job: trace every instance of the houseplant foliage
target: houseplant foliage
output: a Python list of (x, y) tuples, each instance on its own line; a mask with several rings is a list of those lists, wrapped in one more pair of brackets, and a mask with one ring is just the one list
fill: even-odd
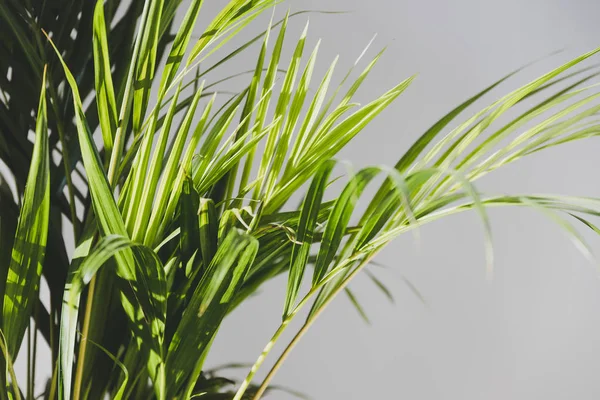
[[(586, 53), (475, 112), (465, 110), (509, 77), (503, 78), (441, 118), (404, 153), (394, 167), (369, 167), (345, 174), (341, 191), (333, 192), (327, 186), (338, 177), (335, 154), (407, 89), (413, 78), (408, 78), (363, 106), (352, 100), (381, 55), (356, 65), (334, 86), (336, 58), (323, 76), (313, 76), (319, 48), (305, 49), (306, 28), (298, 39), (286, 34), (290, 15), (271, 21), (263, 33), (232, 49), (227, 43), (279, 0), (230, 0), (207, 26), (196, 26), (203, 0), (191, 0), (179, 27), (171, 26), (181, 0), (124, 1), (8, 0), (0, 2), (0, 259), (1, 345), (4, 365), (0, 398), (100, 399), (107, 395), (115, 399), (260, 399), (285, 357), (332, 299), (394, 238), (444, 216), (470, 210), (480, 213), (488, 237), (487, 206), (527, 206), (549, 215), (585, 248), (585, 244), (571, 223), (581, 222), (596, 230), (588, 218), (597, 215), (600, 205), (596, 199), (553, 196), (479, 195), (472, 182), (493, 170), (546, 148), (598, 135), (599, 92), (589, 82), (595, 72), (577, 66), (599, 50)], [(223, 318), (268, 280), (282, 274), (288, 276), (286, 297), (282, 299), (282, 322), (243, 382), (232, 382), (202, 365)], [(243, 51), (256, 51), (256, 61), (242, 91), (232, 96), (216, 94), (220, 83), (210, 75)], [(252, 379), (276, 342), (300, 310), (310, 310), (303, 326), (261, 384)], [(52, 349), (52, 365), (35, 365), (37, 338), (38, 331)], [(29, 359), (27, 378), (17, 382), (12, 365), (18, 355)], [(53, 370), (46, 387), (34, 387), (35, 368)], [(50, 302), (41, 301), (39, 289), (42, 279), (49, 285)], [(299, 193), (304, 200), (296, 207), (288, 200)], [(282, 55), (284, 45), (294, 50), (287, 60)], [(66, 237), (74, 237), (75, 249), (68, 248)], [(377, 287), (386, 288), (372, 276)]]

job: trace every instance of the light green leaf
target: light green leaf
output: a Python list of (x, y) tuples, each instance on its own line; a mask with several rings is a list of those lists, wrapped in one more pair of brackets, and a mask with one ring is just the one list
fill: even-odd
[(44, 69), (36, 124), (35, 139), (32, 157), (12, 250), (12, 256), (8, 271), (3, 303), (3, 314), (2, 325), (6, 340), (7, 351), (14, 360), (17, 356), (22, 339), (29, 323), (33, 308), (37, 298), (46, 249), (49, 219), (50, 201), (50, 178), (46, 100), (46, 70)]
[(313, 280), (313, 285), (316, 285), (325, 275), (330, 265), (337, 253), (343, 238), (347, 233), (346, 231), (357, 201), (366, 186), (379, 172), (378, 168), (373, 167), (363, 169), (353, 176), (342, 192), (336, 200), (330, 215), (327, 220), (314, 269)]
[(163, 98), (167, 90), (175, 76), (183, 58), (191, 37), (201, 8), (203, 4), (203, 0), (192, 0), (173, 42), (166, 64), (164, 68), (159, 89), (160, 96), (158, 97)]
[(319, 209), (329, 177), (334, 165), (334, 162), (327, 162), (319, 169), (312, 182), (302, 205), (300, 220), (298, 227), (296, 241), (299, 242), (294, 244), (290, 261), (290, 266), (286, 296), (283, 317), (285, 319), (294, 307), (296, 298), (299, 290), (307, 263), (311, 246), (313, 242), (313, 237)]
[(156, 67), (157, 48), (160, 37), (159, 35), (161, 16), (163, 8), (164, 0), (148, 0), (149, 6), (147, 18), (142, 21), (143, 27), (140, 31), (141, 35), (141, 39), (139, 51), (137, 55), (133, 101), (133, 128), (134, 132), (139, 132), (143, 122), (150, 95), (151, 86)]
[(98, 0), (95, 9), (93, 27), (93, 43), (96, 98), (100, 127), (104, 143), (104, 148), (109, 156), (111, 152), (118, 123), (116, 103), (111, 71), (105, 18), (104, 17), (104, 0)]

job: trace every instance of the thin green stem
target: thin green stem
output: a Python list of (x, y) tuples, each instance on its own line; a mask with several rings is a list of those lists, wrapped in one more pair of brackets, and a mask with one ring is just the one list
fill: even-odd
[(29, 399), (33, 398), (33, 391), (31, 386), (32, 384), (32, 345), (32, 339), (31, 328), (32, 324), (30, 321), (27, 333), (27, 398)]
[[(8, 398), (8, 394), (6, 391), (2, 390), (0, 390), (0, 400), (9, 400)], [(6, 382), (5, 384), (5, 379), (4, 377), (0, 377), (0, 387), (7, 387)]]
[[(8, 374), (11, 380), (11, 384), (13, 389), (14, 395), (14, 400), (21, 400), (21, 393), (17, 383), (16, 374), (15, 374), (11, 357), (6, 346), (6, 340), (4, 335), (0, 330), (0, 350), (4, 356), (4, 360), (6, 363), (6, 369), (8, 370)], [(5, 387), (7, 391), (9, 387), (8, 382), (3, 382), (5, 383)]]
[(80, 343), (75, 376), (73, 390), (73, 400), (79, 400), (81, 393), (83, 375), (85, 364), (85, 358), (87, 347), (87, 335), (91, 321), (91, 310), (93, 306), (93, 302), (95, 289), (97, 280), (93, 278), (90, 282), (88, 292), (88, 301), (86, 302), (86, 306), (83, 323)]
[(300, 340), (308, 330), (311, 326), (316, 317), (320, 313), (320, 309), (315, 315), (315, 317), (308, 319), (298, 332), (296, 334), (292, 340), (285, 349), (280, 356), (263, 381), (254, 396), (252, 400), (257, 400), (261, 398), (275, 374), (295, 346)]
[[(51, 358), (56, 365), (55, 366), (52, 371), (51, 382), (50, 386), (48, 399), (52, 400), (56, 399), (57, 381), (57, 377), (59, 369), (58, 366), (58, 350), (55, 345), (56, 341), (55, 333), (55, 329), (50, 329), (50, 336)], [(53, 326), (54, 319), (55, 315), (55, 307), (51, 300), (50, 310), (49, 317), (49, 326)]]
[(256, 373), (263, 363), (277, 341), (285, 331), (289, 324), (297, 314), (309, 301), (317, 293), (346, 267), (356, 260), (356, 256), (347, 259), (323, 278), (318, 284), (312, 287), (310, 291), (306, 294), (294, 309), (284, 319), (252, 367), (250, 371), (238, 390), (235, 396), (232, 400), (241, 400), (245, 392), (249, 386)]
[(295, 313), (295, 309), (282, 323), (278, 328), (259, 356), (245, 379), (240, 386), (233, 400), (241, 400), (245, 392), (249, 386), (254, 376), (263, 363), (277, 341), (283, 333), (287, 327), (292, 318)]
[[(73, 399), (78, 400), (80, 394), (80, 390), (82, 385), (83, 371), (85, 364), (85, 360), (87, 345), (87, 338), (89, 334), (90, 321), (91, 317), (91, 310), (93, 306), (94, 296), (94, 289), (96, 285), (97, 275), (94, 275), (90, 281), (89, 286), (84, 317), (82, 328), (81, 338), (79, 347), (76, 367), (75, 378), (73, 385)], [(84, 224), (84, 231), (88, 225), (94, 220), (91, 213), (89, 213)], [(94, 237), (93, 241), (96, 241), (97, 237)], [(60, 358), (60, 353), (56, 359)], [(65, 390), (70, 390), (70, 388), (66, 388)]]
[(53, 400), (57, 398), (57, 393), (56, 395), (58, 384), (58, 370), (59, 372), (58, 364), (58, 360), (57, 360), (55, 368), (53, 370), (52, 378), (49, 393), (48, 399)]
[(317, 309), (306, 321), (282, 353), (269, 372), (254, 395), (253, 400), (259, 400), (262, 396), (273, 378), (283, 363), (300, 340), (318, 317), (337, 295), (341, 291), (345, 288), (348, 284), (377, 253), (378, 252), (374, 252), (366, 258), (343, 280), (343, 281), (328, 297), (320, 308)]
[(31, 389), (31, 393), (32, 399), (34, 398), (35, 388), (36, 365), (37, 365), (36, 359), (37, 355), (37, 322), (38, 306), (36, 303), (35, 312), (35, 316), (33, 322), (33, 349), (32, 370), (31, 374), (32, 376)]

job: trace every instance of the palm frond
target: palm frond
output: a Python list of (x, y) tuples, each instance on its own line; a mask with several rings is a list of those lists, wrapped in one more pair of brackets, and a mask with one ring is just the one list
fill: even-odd
[[(361, 106), (354, 97), (376, 69), (383, 50), (363, 63), (373, 39), (336, 86), (337, 58), (330, 59), (323, 75), (316, 75), (323, 56), (319, 41), (308, 50), (309, 24), (293, 39), (289, 22), (305, 13), (273, 14), (264, 32), (244, 38), (246, 29), (281, 0), (229, 0), (195, 38), (204, 1), (191, 0), (179, 27), (172, 25), (181, 0), (66, 2), (70, 5), (55, 10), (53, 1), (0, 2), (0, 233), (0, 262), (0, 289), (3, 366), (1, 399), (24, 398), (11, 366), (32, 319), (52, 350), (52, 373), (44, 399), (195, 398), (258, 399), (269, 390), (274, 374), (303, 335), (337, 295), (344, 292), (366, 321), (369, 317), (349, 285), (390, 241), (423, 225), (465, 211), (476, 211), (483, 223), (489, 268), (492, 264), (492, 243), (488, 207), (524, 206), (551, 218), (591, 260), (595, 256), (578, 226), (597, 232), (600, 200), (593, 198), (529, 194), (513, 195), (480, 193), (474, 183), (488, 173), (548, 148), (600, 135), (597, 70), (580, 66), (600, 49), (583, 54), (469, 115), (471, 109), (521, 71), (514, 71), (464, 102), (437, 121), (392, 166), (370, 166), (338, 177), (336, 155), (411, 86), (415, 77), (409, 77)], [(203, 365), (224, 318), (279, 274), (287, 279), (281, 324), (242, 382), (221, 377)], [(261, 384), (253, 383), (254, 376), (292, 321), (304, 310), (308, 317)], [(225, 78), (213, 74), (256, 46), (256, 61)], [(386, 281), (366, 271), (374, 286), (392, 301)], [(44, 278), (50, 289), (50, 308), (42, 304), (38, 288)], [(247, 81), (232, 95), (218, 89), (233, 79)], [(74, 231), (75, 249), (66, 246), (66, 229)], [(25, 392), (30, 398), (35, 391), (31, 369)], [(423, 301), (416, 287), (406, 280), (409, 289)], [(27, 133), (36, 133), (32, 144)]]

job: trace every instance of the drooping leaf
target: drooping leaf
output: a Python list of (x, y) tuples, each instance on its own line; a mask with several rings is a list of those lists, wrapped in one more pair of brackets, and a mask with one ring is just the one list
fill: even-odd
[(157, 48), (159, 41), (160, 24), (164, 0), (149, 0), (149, 5), (147, 17), (142, 20), (143, 27), (140, 31), (141, 37), (141, 44), (137, 56), (133, 102), (133, 128), (135, 132), (139, 132), (143, 122), (149, 100), (151, 85), (156, 68)]
[(372, 324), (371, 323), (366, 312), (356, 297), (356, 296), (352, 290), (347, 287), (344, 290), (344, 291), (350, 301), (359, 314), (362, 319), (368, 324)]

